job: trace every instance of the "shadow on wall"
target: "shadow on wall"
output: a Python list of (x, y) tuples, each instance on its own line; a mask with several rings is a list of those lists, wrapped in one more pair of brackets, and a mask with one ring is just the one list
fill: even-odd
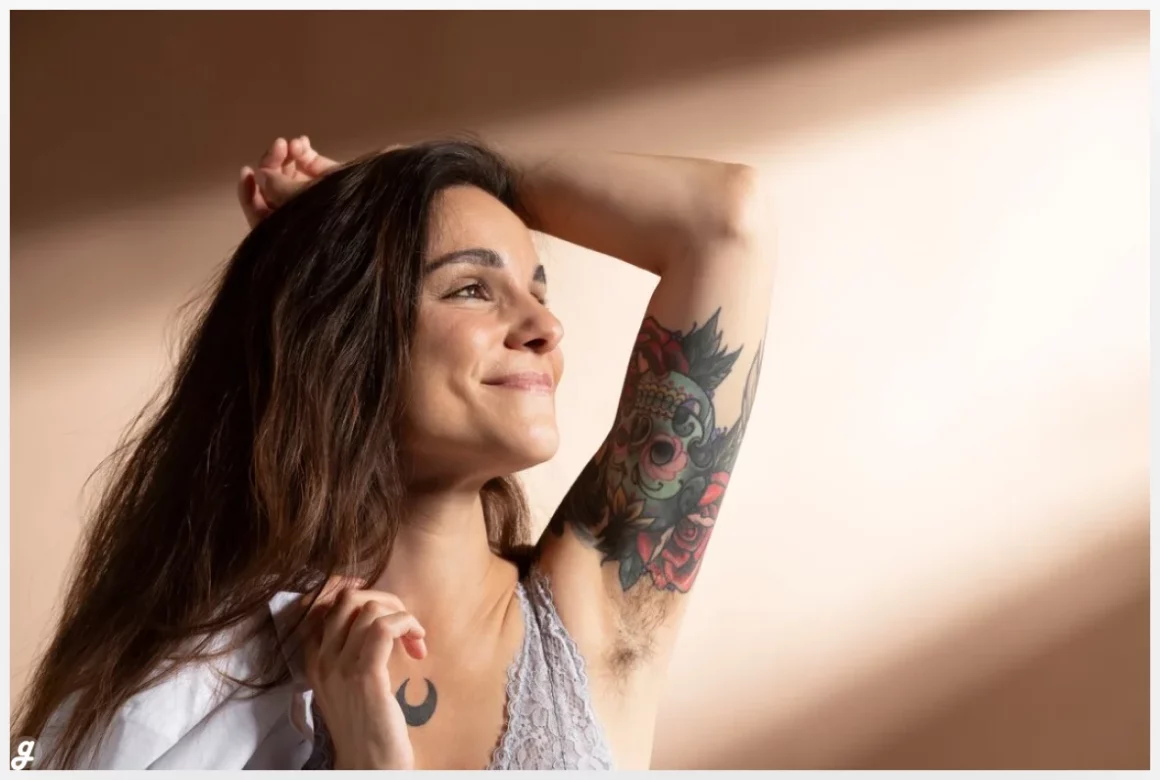
[(981, 12), (322, 12), (17, 12), (11, 16), (13, 232), (167, 196), (198, 185), (234, 180), (239, 162), (255, 157), (275, 133), (313, 133), (333, 153), (347, 153), (377, 141), (414, 138), (576, 104), (691, 78), (814, 54), (840, 46), (992, 16)]
[[(930, 769), (1147, 769), (1150, 765), (1149, 743), (1150, 699), (1146, 671), (1149, 667), (1149, 520), (1146, 512), (1129, 533), (1105, 538), (1045, 582), (1035, 583), (1004, 603), (997, 603), (961, 627), (875, 671), (859, 683), (780, 724), (755, 724), (753, 731), (722, 742), (720, 751), (697, 760), (695, 768)], [(1039, 626), (1059, 621), (1067, 615), (1073, 626), (1037, 641), (1031, 638)]]
[[(941, 769), (1149, 769), (1149, 690), (1139, 671), (1149, 667), (1149, 591), (1145, 582), (1133, 599), (1106, 612), (1091, 623), (1003, 675), (978, 688), (886, 744), (850, 764), (860, 769)], [(978, 651), (984, 650), (985, 635), (974, 638)]]
[[(946, 98), (985, 82), (1147, 34), (1147, 12), (314, 12), (21, 12), (12, 13), (12, 271), (14, 351), (34, 352), (63, 333), (124, 317), (126, 306), (187, 300), (242, 237), (232, 189), (241, 163), (254, 160), (275, 134), (310, 133), (320, 148), (340, 160), (386, 143), (469, 129), (557, 120), (553, 139), (570, 138), (577, 113), (606, 100), (646, 106), (660, 91), (681, 92), (686, 98), (627, 116), (600, 144), (681, 154), (708, 137), (719, 148), (758, 142), (765, 147), (787, 142), (793, 133), (832, 132), (854, 117), (879, 114), (894, 105)], [(592, 131), (580, 127), (574, 135), (591, 143)]]

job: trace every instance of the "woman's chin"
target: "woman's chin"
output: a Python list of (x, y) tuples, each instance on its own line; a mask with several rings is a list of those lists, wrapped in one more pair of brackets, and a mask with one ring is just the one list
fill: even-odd
[(521, 471), (543, 463), (554, 457), (559, 447), (559, 437), (555, 428), (537, 432), (531, 431), (517, 441), (510, 442), (507, 455), (513, 465), (511, 471)]

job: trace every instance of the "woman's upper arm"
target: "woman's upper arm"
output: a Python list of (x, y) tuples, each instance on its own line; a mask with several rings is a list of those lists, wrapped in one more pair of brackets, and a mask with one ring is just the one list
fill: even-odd
[(626, 679), (645, 669), (663, 669), (710, 539), (744, 435), (757, 384), (771, 292), (772, 263), (750, 223), (733, 232), (726, 231), (691, 249), (662, 276), (650, 301), (631, 356), (616, 417), (608, 435), (563, 499), (538, 544), (540, 565), (552, 578), (557, 608), (586, 657), (616, 678)]

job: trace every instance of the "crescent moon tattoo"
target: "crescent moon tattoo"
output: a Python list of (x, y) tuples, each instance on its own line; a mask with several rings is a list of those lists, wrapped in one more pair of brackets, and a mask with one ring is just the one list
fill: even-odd
[(421, 726), (428, 722), (434, 713), (437, 701), (437, 693), (434, 685), (429, 679), (423, 678), (427, 685), (427, 695), (423, 702), (416, 706), (409, 705), (406, 700), (405, 693), (409, 679), (403, 681), (396, 692), (396, 698), (403, 713), (408, 726)]

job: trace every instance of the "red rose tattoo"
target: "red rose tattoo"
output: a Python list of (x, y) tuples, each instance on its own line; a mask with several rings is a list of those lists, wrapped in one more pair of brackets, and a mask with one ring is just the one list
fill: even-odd
[(715, 523), (724, 489), (727, 485), (729, 475), (725, 472), (716, 472), (698, 504), (697, 512), (680, 519), (660, 549), (650, 548), (648, 570), (656, 588), (688, 592), (699, 569), (702, 557)]

